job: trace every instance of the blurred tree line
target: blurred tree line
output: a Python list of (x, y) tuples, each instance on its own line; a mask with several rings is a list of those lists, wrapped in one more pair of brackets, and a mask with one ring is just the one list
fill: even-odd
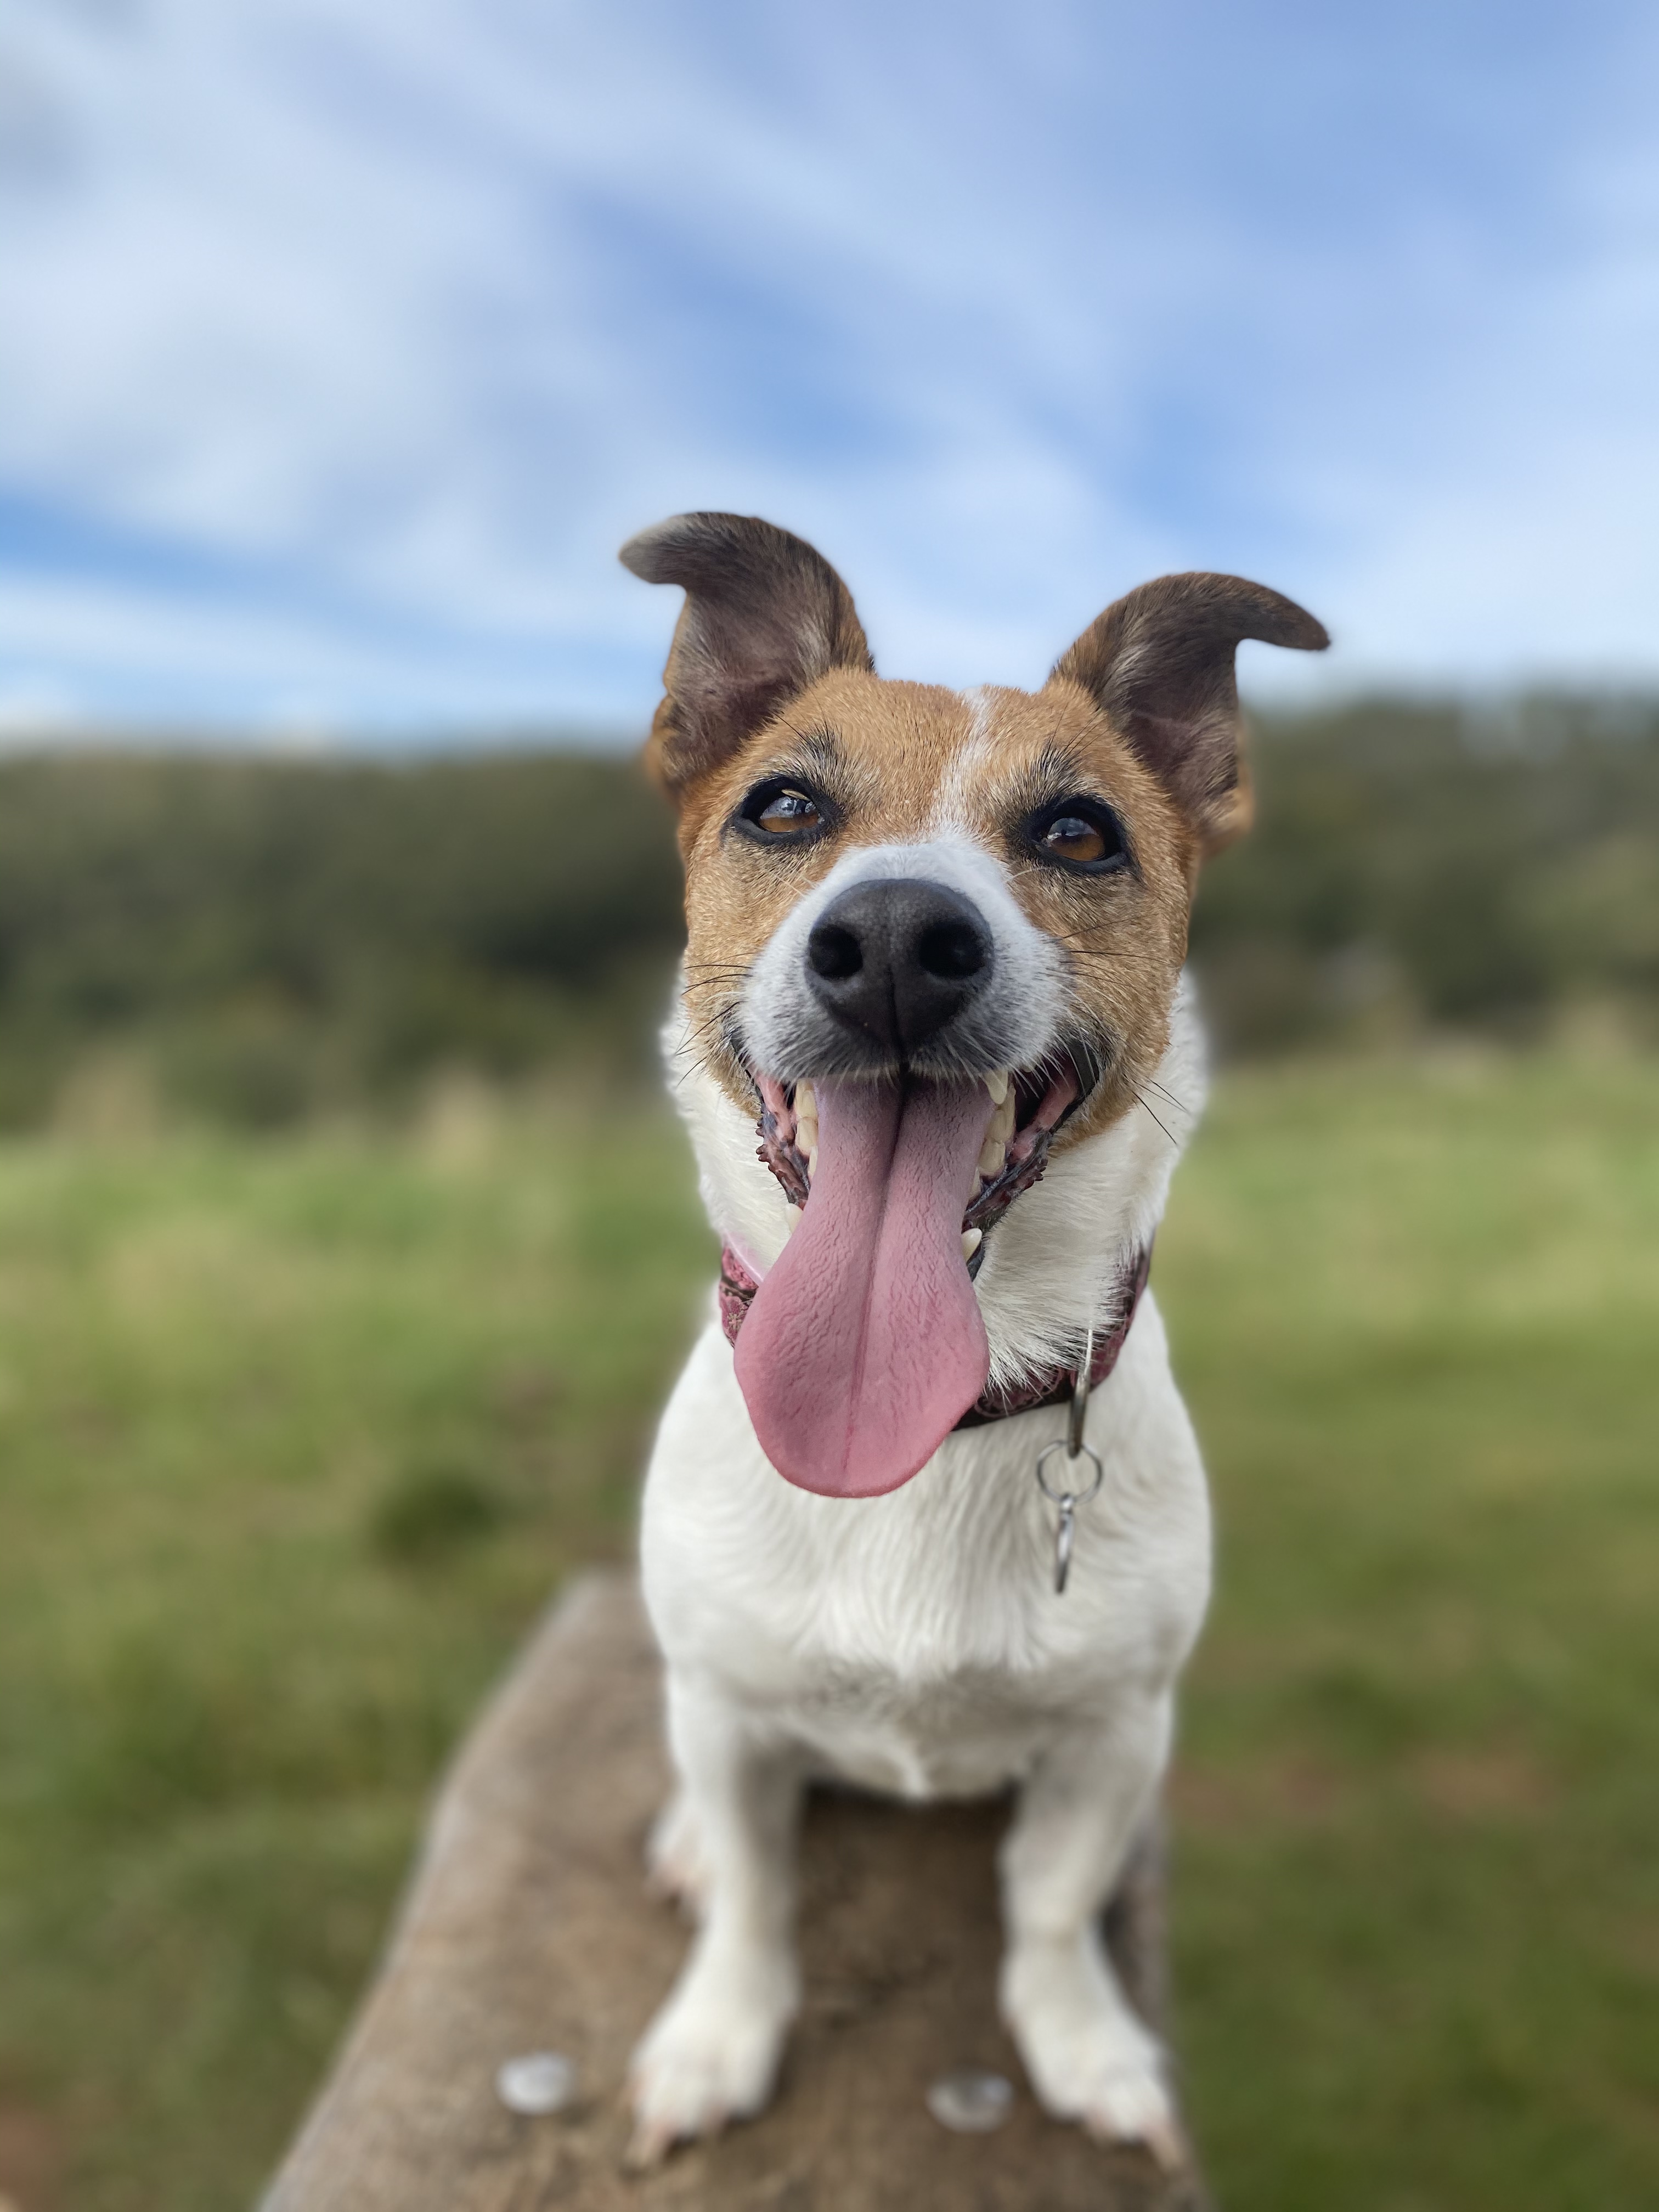
[(1450, 1030), (1527, 1043), (1586, 1017), (1602, 1031), (1647, 1044), (1659, 1041), (1659, 701), (1535, 696), (1485, 709), (1376, 702), (1261, 726), (1251, 752), (1258, 798), (1255, 830), (1209, 870), (1195, 912), (1191, 941), (1212, 1026), (1223, 1051), (1243, 1054)]
[(19, 1127), (52, 1118), (76, 1078), (123, 1070), (169, 1109), (258, 1127), (364, 1104), (394, 1107), (412, 1098), (435, 1071), (458, 1066), (508, 1080), (582, 1055), (643, 1073), (681, 926), (679, 869), (666, 809), (630, 763), (574, 754), (514, 752), (392, 765), (218, 755), (27, 754), (0, 762), (0, 1126)]
[[(17, 752), (0, 763), (0, 1126), (18, 1128), (52, 1120), (90, 1069), (126, 1068), (166, 1109), (256, 1126), (362, 1105), (396, 1109), (446, 1067), (511, 1080), (579, 1064), (612, 1079), (644, 1072), (679, 935), (679, 875), (667, 812), (629, 762), (549, 750), (373, 764), (180, 754)], [(1585, 1014), (1644, 1043), (1659, 1039), (1659, 704), (1535, 698), (1492, 712), (1382, 702), (1259, 726), (1252, 753), (1259, 800), (1255, 832), (1208, 872), (1194, 923), (1194, 948), (1212, 1027), (1231, 1054), (1381, 1042), (1444, 1030), (1526, 1042)]]

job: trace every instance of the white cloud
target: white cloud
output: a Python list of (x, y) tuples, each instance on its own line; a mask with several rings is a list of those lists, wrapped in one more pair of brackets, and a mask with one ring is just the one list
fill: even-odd
[[(1090, 7), (858, 9), (836, 18), (618, 0), (603, 11), (532, 0), (170, 0), (72, 11), (37, 0), (12, 16), (17, 100), (3, 280), (0, 477), (70, 526), (67, 546), (16, 542), (7, 587), (11, 690), (259, 716), (296, 697), (321, 721), (647, 713), (671, 611), (614, 568), (613, 548), (633, 527), (687, 504), (765, 511), (816, 538), (848, 574), (887, 664), (914, 674), (1030, 681), (1110, 592), (1167, 566), (1236, 566), (1307, 598), (1340, 637), (1326, 681), (1659, 672), (1651, 508), (1659, 489), (1659, 169), (1645, 149), (1640, 18), (1562, 47), (1532, 18), (1413, 10), (1340, 30), (1212, 3), (1124, 21)], [(1255, 681), (1304, 684), (1262, 653)], [(215, 598), (198, 574), (218, 562), (234, 588)]]

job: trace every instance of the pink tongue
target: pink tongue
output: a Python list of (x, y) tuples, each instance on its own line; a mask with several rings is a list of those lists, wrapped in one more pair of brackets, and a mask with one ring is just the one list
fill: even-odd
[(892, 1490), (919, 1471), (984, 1387), (988, 1368), (988, 1340), (960, 1245), (960, 1228), (991, 1107), (981, 1083), (875, 1085), (836, 1080), (818, 1084), (819, 1150), (808, 1202), (793, 1236), (760, 1285), (736, 1344), (736, 1372), (761, 1444), (774, 1466), (796, 1485), (827, 1495), (864, 1498)]

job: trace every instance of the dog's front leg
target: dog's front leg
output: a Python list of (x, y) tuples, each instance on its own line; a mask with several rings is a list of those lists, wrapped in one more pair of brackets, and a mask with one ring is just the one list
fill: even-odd
[(751, 2116), (767, 2103), (799, 1990), (792, 1941), (794, 1832), (800, 1792), (799, 1761), (788, 1747), (764, 1740), (731, 1703), (707, 1686), (692, 1687), (670, 1678), (670, 1734), (683, 1791), (681, 1819), (694, 1823), (702, 1876), (699, 1933), (679, 1980), (635, 2051), (630, 2077), (635, 2126), (629, 2156), (635, 2164), (653, 2164), (678, 2140), (715, 2132), (729, 2119)]
[(1105, 1950), (1102, 1914), (1150, 1807), (1169, 1752), (1172, 1711), (1168, 1696), (1125, 1699), (1108, 1726), (1069, 1733), (1051, 1746), (1026, 1784), (1000, 1858), (1006, 1942), (1000, 1978), (1000, 2007), (1039, 2098), (1050, 2112), (1109, 2139), (1144, 2141), (1165, 2164), (1180, 2159), (1180, 2142), (1159, 2045), (1127, 2004)]

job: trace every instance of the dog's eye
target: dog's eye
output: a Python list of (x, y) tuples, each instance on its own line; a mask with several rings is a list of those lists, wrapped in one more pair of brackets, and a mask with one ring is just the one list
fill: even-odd
[(824, 826), (823, 809), (810, 792), (793, 785), (769, 782), (750, 794), (742, 809), (742, 820), (766, 837), (787, 839), (804, 837)]
[(793, 835), (817, 825), (822, 818), (817, 805), (808, 793), (787, 788), (774, 795), (754, 817), (758, 825), (772, 835)]
[(1049, 851), (1077, 864), (1088, 865), (1097, 861), (1106, 854), (1106, 840), (1099, 826), (1082, 817), (1069, 814), (1060, 817), (1047, 826), (1043, 833), (1043, 843)]
[(1089, 873), (1107, 873), (1126, 864), (1129, 855), (1121, 822), (1110, 808), (1091, 798), (1073, 797), (1046, 808), (1033, 822), (1030, 834), (1043, 856)]

